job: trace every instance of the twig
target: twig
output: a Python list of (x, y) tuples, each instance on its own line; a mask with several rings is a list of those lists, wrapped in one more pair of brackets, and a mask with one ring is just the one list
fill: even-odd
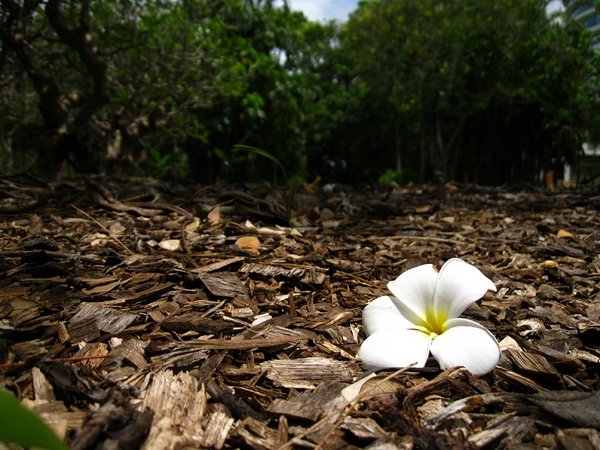
[(131, 255), (136, 254), (132, 251), (123, 243), (107, 228), (97, 220), (87, 213), (71, 203), (72, 207), (86, 217), (91, 220), (109, 235), (111, 239), (112, 239), (124, 249)]
[(375, 288), (379, 288), (382, 287), (377, 284), (371, 282), (366, 279), (351, 273), (345, 272), (340, 270), (336, 270), (336, 273), (353, 279), (365, 285)]
[(225, 339), (196, 339), (190, 342), (193, 348), (211, 350), (246, 350), (256, 348), (274, 347), (293, 343), (307, 339), (307, 336), (282, 336), (280, 337), (260, 338), (243, 340)]
[[(55, 358), (45, 361), (54, 362), (77, 362), (95, 359), (106, 359), (112, 355), (96, 355), (98, 356), (75, 357)], [(5, 363), (0, 364), (0, 370), (7, 369), (13, 367), (18, 367), (26, 364), (26, 361), (17, 361), (19, 362)]]
[(79, 258), (79, 259), (91, 262), (98, 262), (99, 258), (95, 256), (83, 255), (76, 253), (68, 253), (56, 251), (44, 250), (20, 250), (0, 251), (0, 256), (7, 257), (7, 258), (16, 257), (14, 258), (33, 255), (45, 255), (49, 257), (69, 259), (72, 258)]
[(398, 235), (393, 236), (389, 236), (385, 237), (376, 236), (368, 237), (367, 240), (377, 241), (382, 240), (403, 240), (424, 241), (428, 241), (432, 242), (453, 244), (456, 245), (464, 244), (468, 241), (466, 239), (462, 240), (444, 238), (429, 236)]
[(193, 267), (197, 269), (200, 267), (199, 265), (191, 255), (191, 251), (189, 243), (186, 237), (185, 225), (183, 225), (181, 229), (181, 240), (182, 246), (187, 256), (186, 260), (191, 263)]

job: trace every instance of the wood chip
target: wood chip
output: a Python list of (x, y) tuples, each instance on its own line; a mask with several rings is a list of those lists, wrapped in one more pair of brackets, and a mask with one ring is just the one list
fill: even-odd
[(161, 328), (167, 331), (175, 331), (179, 332), (192, 331), (196, 331), (203, 334), (214, 334), (229, 333), (233, 331), (235, 324), (224, 320), (207, 318), (198, 313), (190, 312), (169, 317), (161, 322)]
[(347, 383), (331, 380), (319, 384), (314, 391), (309, 391), (296, 396), (291, 399), (274, 399), (268, 407), (268, 411), (275, 414), (284, 415), (308, 420), (315, 421), (324, 415), (329, 414), (334, 410), (339, 409), (346, 405), (347, 401), (342, 397), (341, 392), (347, 385)]
[(248, 297), (248, 291), (239, 278), (237, 274), (228, 272), (217, 272), (215, 273), (202, 273), (198, 276), (202, 282), (210, 292), (213, 295), (217, 297), (231, 298), (238, 297)]
[(98, 338), (100, 331), (110, 334), (119, 334), (129, 326), (137, 318), (137, 314), (127, 313), (111, 308), (100, 307), (91, 303), (87, 303), (82, 306), (77, 314), (71, 318), (68, 324), (68, 328), (72, 342), (89, 341)]
[(287, 268), (269, 265), (247, 263), (242, 265), (240, 272), (258, 274), (267, 277), (272, 277), (281, 276), (286, 278), (295, 279), (310, 284), (322, 284), (326, 278), (325, 270), (315, 267), (308, 268), (304, 267)]
[[(191, 187), (158, 181), (105, 178), (90, 184), (79, 178), (59, 179), (44, 187), (23, 177), (0, 178), (2, 203), (30, 205), (28, 210), (10, 209), (0, 221), (0, 370), (3, 383), (56, 430), (73, 450), (126, 448), (169, 449), (200, 448), (249, 448), (253, 449), (338, 448), (549, 448), (587, 449), (599, 447), (597, 400), (600, 328), (600, 196), (593, 186), (547, 192), (537, 188), (489, 187), (462, 184), (371, 187), (327, 184), (310, 193), (301, 188), (293, 201), (293, 228), (279, 226), (287, 212), (283, 188), (224, 184)], [(456, 256), (480, 268), (499, 288), (464, 311), (463, 316), (482, 324), (501, 341), (502, 357), (496, 370), (477, 378), (464, 369), (441, 370), (432, 357), (424, 369), (366, 374), (355, 358), (364, 336), (360, 313), (369, 301), (387, 293), (386, 284), (410, 268), (426, 263), (439, 264)]]
[(209, 415), (208, 420), (204, 420), (204, 430), (196, 439), (199, 445), (206, 448), (220, 449), (224, 446), (235, 420), (222, 412), (217, 411)]
[(315, 388), (318, 383), (329, 380), (345, 381), (349, 382), (357, 375), (359, 371), (355, 365), (327, 358), (313, 357), (290, 360), (280, 360), (268, 361), (261, 363), (261, 367), (267, 371), (267, 377), (277, 385), (289, 388), (299, 388), (310, 389)]
[(143, 394), (142, 410), (147, 408), (155, 412), (149, 437), (144, 446), (147, 450), (174, 449), (178, 445), (197, 445), (199, 440), (196, 434), (198, 427), (206, 411), (207, 399), (205, 391), (198, 386), (197, 380), (187, 372), (180, 372), (176, 374), (168, 370), (155, 373), (152, 382)]

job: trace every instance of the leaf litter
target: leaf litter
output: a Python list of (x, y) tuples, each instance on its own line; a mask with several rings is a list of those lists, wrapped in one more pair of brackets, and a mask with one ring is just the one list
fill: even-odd
[[(0, 380), (29, 408), (37, 412), (72, 448), (254, 448), (598, 448), (600, 441), (599, 363), (600, 359), (600, 190), (546, 192), (525, 186), (522, 190), (461, 185), (372, 188), (326, 185), (298, 191), (289, 223), (285, 217), (286, 192), (249, 185), (182, 186), (163, 182), (97, 178), (64, 180), (48, 184), (25, 179), (0, 180), (2, 215), (0, 267)], [(361, 311), (369, 301), (386, 293), (386, 283), (407, 269), (425, 263), (441, 264), (451, 257), (460, 257), (482, 270), (499, 287), (464, 313), (490, 329), (502, 344), (501, 364), (490, 374), (477, 378), (461, 367), (441, 371), (432, 359), (425, 368), (366, 373), (354, 357), (363, 339)]]

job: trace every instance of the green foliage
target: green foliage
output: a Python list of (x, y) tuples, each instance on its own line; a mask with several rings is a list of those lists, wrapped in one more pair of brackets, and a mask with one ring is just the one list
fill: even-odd
[(418, 167), (420, 181), (437, 176), (490, 183), (522, 179), (530, 180), (553, 159), (562, 158), (569, 160), (581, 145), (586, 125), (583, 114), (594, 104), (598, 105), (598, 83), (588, 86), (597, 94), (584, 96), (584, 79), (591, 69), (592, 51), (580, 31), (569, 24), (563, 25), (547, 17), (543, 4), (535, 0), (518, 0), (507, 2), (482, 2), (475, 0), (456, 0), (440, 2), (434, 0), (362, 1), (342, 31), (340, 52), (346, 59), (350, 73), (366, 87), (362, 100), (360, 129), (356, 130), (351, 150), (362, 156), (353, 159), (358, 171), (371, 159), (371, 167), (380, 172), (393, 163), (399, 172), (404, 167)]
[[(11, 46), (10, 32), (25, 40), (32, 64), (41, 68), (62, 95), (66, 128), (85, 136), (85, 145), (71, 146), (72, 152), (85, 147), (91, 155), (69, 155), (78, 165), (105, 171), (107, 158), (156, 177), (191, 177), (208, 183), (226, 175), (231, 179), (261, 179), (276, 183), (279, 178), (322, 176), (325, 180), (351, 182), (376, 180), (379, 176), (404, 179), (410, 168), (419, 182), (440, 178), (491, 183), (532, 179), (546, 166), (556, 160), (574, 160), (585, 139), (598, 140), (600, 101), (599, 57), (590, 48), (590, 36), (578, 23), (547, 17), (543, 3), (536, 0), (485, 2), (477, 0), (363, 0), (345, 25), (309, 22), (301, 13), (290, 10), (286, 2), (231, 0), (147, 1), (112, 0), (90, 3), (90, 33), (106, 69), (106, 99), (83, 128), (77, 125), (82, 102), (89, 96), (92, 77), (79, 54), (61, 40), (48, 21), (43, 2), (8, 2), (14, 6), (0, 10), (0, 25), (10, 31), (1, 35), (0, 86), (0, 160), (5, 170), (15, 169), (35, 147), (44, 155), (43, 138), (56, 133), (43, 119), (44, 110), (35, 78)], [(87, 2), (62, 2), (61, 10), (68, 25), (75, 28)], [(271, 157), (255, 152), (223, 152), (238, 145), (259, 149), (272, 149)], [(19, 4), (20, 20), (11, 22), (11, 8)], [(34, 141), (27, 131), (34, 126), (41, 130)], [(20, 23), (23, 30), (8, 27)]]
[(401, 186), (405, 185), (414, 180), (414, 171), (411, 169), (405, 169), (399, 172), (393, 169), (388, 168), (385, 172), (380, 175), (378, 179), (378, 183), (383, 186), (385, 186), (392, 182), (393, 182)]
[(49, 450), (67, 450), (67, 446), (43, 423), (39, 417), (25, 407), (11, 394), (5, 390), (0, 389), (0, 411), (2, 411), (2, 417), (0, 423), (0, 443), (7, 443), (16, 444), (28, 447), (34, 447)]
[(160, 179), (168, 179), (177, 180), (185, 178), (189, 175), (189, 165), (188, 156), (181, 149), (176, 148), (169, 152), (164, 153), (155, 148), (148, 148), (148, 161), (145, 169), (142, 169), (142, 173), (149, 174)]

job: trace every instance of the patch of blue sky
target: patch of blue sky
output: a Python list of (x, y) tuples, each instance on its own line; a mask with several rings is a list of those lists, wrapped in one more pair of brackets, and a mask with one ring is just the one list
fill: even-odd
[(341, 22), (347, 21), (349, 14), (358, 6), (358, 0), (288, 0), (291, 9), (302, 11), (307, 18), (314, 21), (322, 21), (335, 20)]
[[(341, 22), (347, 21), (349, 15), (358, 5), (358, 0), (288, 0), (288, 3), (293, 10), (302, 11), (307, 18), (314, 21), (322, 21), (335, 20)], [(552, 0), (548, 2), (547, 8), (548, 14), (564, 8), (561, 0)]]

